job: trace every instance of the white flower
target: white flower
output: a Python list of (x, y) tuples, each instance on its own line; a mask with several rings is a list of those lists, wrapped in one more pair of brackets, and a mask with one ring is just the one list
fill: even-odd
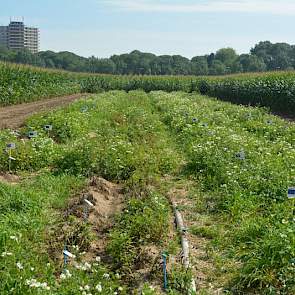
[(116, 278), (120, 279), (120, 275), (121, 274), (117, 273), (115, 274)]
[(3, 257), (7, 256), (11, 256), (13, 254), (10, 252), (4, 252), (0, 255)]
[(42, 283), (41, 283), (40, 287), (44, 289), (47, 289), (48, 287), (46, 282)]
[(95, 288), (99, 293), (102, 292), (102, 287), (100, 282), (99, 284), (97, 284)]
[(123, 289), (124, 288), (120, 287), (119, 286), (118, 291), (123, 291)]
[(17, 262), (16, 265), (18, 269), (22, 270), (23, 269), (23, 265), (19, 262)]
[(101, 262), (101, 257), (98, 256), (94, 259), (98, 262)]
[(31, 285), (31, 284), (36, 282), (36, 280), (34, 279), (30, 279), (32, 280), (27, 279), (26, 281), (26, 285)]
[(110, 275), (108, 273), (104, 273), (103, 276), (103, 278), (108, 279), (110, 278)]
[(60, 277), (62, 280), (69, 278), (73, 277), (71, 276), (73, 275), (69, 272), (70, 271), (66, 269), (67, 270), (63, 270), (65, 271), (60, 275)]
[(91, 269), (91, 264), (90, 264), (86, 262), (84, 264), (80, 264), (76, 263), (74, 264), (75, 268), (82, 270), (85, 270), (83, 271), (90, 269)]
[(33, 267), (31, 267), (30, 270), (33, 271), (36, 269)]
[(27, 285), (31, 288), (43, 288), (45, 290), (50, 290), (50, 288), (47, 284), (46, 282), (42, 283), (38, 282), (37, 280), (33, 278), (34, 279), (28, 280), (27, 278), (26, 282), (26, 286)]
[(84, 290), (88, 290), (87, 291), (90, 289), (89, 285), (85, 285), (84, 288)]

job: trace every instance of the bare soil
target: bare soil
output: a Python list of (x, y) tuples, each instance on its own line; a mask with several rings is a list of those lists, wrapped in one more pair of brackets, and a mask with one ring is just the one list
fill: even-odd
[[(64, 219), (60, 224), (58, 228), (55, 226), (47, 231), (48, 246), (47, 250), (51, 258), (62, 267), (63, 261), (62, 250), (66, 241), (68, 242), (67, 245), (69, 251), (72, 251), (74, 245), (79, 247), (79, 253), (83, 252), (83, 262), (91, 262), (95, 261), (95, 257), (100, 256), (103, 261), (107, 262), (109, 260), (105, 250), (108, 239), (108, 233), (114, 222), (115, 215), (119, 213), (123, 210), (124, 202), (124, 197), (121, 186), (98, 177), (93, 177), (89, 181), (87, 186), (83, 192), (71, 199), (67, 209), (64, 213)], [(91, 241), (85, 240), (84, 232), (86, 221), (92, 236)], [(74, 220), (70, 217), (75, 215), (77, 219)], [(86, 204), (85, 200), (91, 203), (91, 206)]]
[(0, 184), (2, 181), (2, 183), (14, 185), (18, 184), (20, 181), (20, 177), (16, 175), (7, 173), (0, 173)]
[(45, 111), (69, 104), (74, 101), (78, 99), (84, 98), (89, 94), (74, 94), (66, 96), (40, 100), (28, 103), (21, 104), (4, 107), (0, 107), (0, 129), (8, 128), (13, 129), (22, 126), (27, 118), (33, 114), (40, 112)]
[(90, 209), (88, 219), (93, 229), (97, 235), (97, 239), (92, 242), (86, 258), (92, 259), (97, 256), (101, 256), (103, 258), (108, 258), (105, 255), (105, 249), (107, 241), (107, 234), (114, 222), (114, 217), (123, 210), (124, 202), (124, 197), (122, 193), (122, 188), (117, 184), (112, 183), (102, 178), (96, 178), (96, 177), (91, 180), (90, 186), (88, 192), (83, 196), (94, 205)]
[[(89, 248), (84, 258), (86, 260), (91, 261), (97, 256), (101, 256), (102, 258), (107, 260), (105, 253), (105, 249), (108, 237), (107, 234), (113, 225), (115, 216), (123, 210), (124, 202), (124, 196), (122, 193), (122, 189), (120, 185), (113, 183), (99, 177), (93, 177), (90, 181), (87, 190), (79, 198), (70, 210), (70, 214), (73, 214), (82, 219), (85, 219), (85, 209), (87, 206), (89, 210), (86, 218), (91, 226), (92, 230), (96, 237), (91, 243)], [(92, 206), (86, 205), (85, 200), (89, 201), (93, 206)]]

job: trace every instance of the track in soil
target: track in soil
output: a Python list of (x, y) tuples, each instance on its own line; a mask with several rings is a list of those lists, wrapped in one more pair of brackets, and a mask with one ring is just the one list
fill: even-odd
[(22, 126), (24, 122), (27, 118), (33, 114), (40, 112), (45, 111), (69, 104), (75, 100), (83, 98), (89, 94), (74, 94), (71, 95), (35, 101), (33, 102), (16, 105), (9, 106), (0, 108), (0, 129), (8, 128), (13, 129)]

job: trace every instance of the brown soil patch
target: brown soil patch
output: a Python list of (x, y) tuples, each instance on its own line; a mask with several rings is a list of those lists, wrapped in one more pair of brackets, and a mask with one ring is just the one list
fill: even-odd
[(33, 114), (62, 106), (66, 105), (78, 99), (84, 98), (89, 94), (74, 94), (69, 96), (58, 97), (31, 102), (18, 105), (14, 105), (0, 108), (0, 129), (8, 128), (13, 129), (22, 126), (27, 118)]
[(20, 182), (20, 177), (16, 175), (5, 173), (7, 174), (0, 174), (0, 182), (8, 184), (16, 185), (17, 184)]
[[(102, 178), (94, 177), (89, 182), (87, 188), (78, 196), (72, 199), (65, 213), (65, 219), (60, 226), (58, 231), (49, 232), (49, 244), (48, 251), (52, 259), (58, 262), (62, 266), (63, 261), (62, 250), (66, 241), (68, 250), (71, 252), (75, 246), (79, 246), (79, 252), (86, 252), (83, 256), (83, 261), (93, 261), (98, 256), (107, 262), (109, 258), (106, 255), (105, 250), (108, 238), (108, 233), (114, 222), (115, 215), (123, 210), (124, 200), (121, 186), (110, 182)], [(85, 225), (89, 225), (89, 229), (93, 238), (89, 241), (84, 235)], [(85, 201), (91, 202), (92, 206), (88, 205)], [(74, 216), (78, 219), (72, 220), (71, 216)]]
[(90, 258), (92, 252), (95, 256), (105, 256), (105, 250), (107, 238), (106, 235), (108, 231), (112, 226), (114, 221), (114, 217), (123, 210), (124, 201), (124, 197), (122, 193), (122, 188), (118, 185), (101, 178), (93, 178), (90, 185), (89, 190), (85, 195), (85, 199), (91, 202), (94, 206), (90, 208), (90, 211), (88, 219), (97, 235), (97, 239), (92, 243), (90, 248), (88, 257)]
[[(73, 214), (83, 219), (85, 219), (91, 224), (93, 232), (95, 233), (96, 237), (90, 246), (85, 257), (86, 260), (91, 260), (98, 255), (105, 259), (105, 249), (107, 241), (107, 233), (112, 226), (116, 215), (122, 211), (124, 202), (124, 197), (122, 193), (122, 189), (120, 185), (112, 183), (102, 178), (93, 177), (90, 181), (87, 191), (83, 193), (79, 200), (78, 204), (76, 203), (73, 207), (74, 211)], [(88, 206), (84, 200), (88, 200), (94, 206)], [(89, 211), (84, 210), (86, 207)]]

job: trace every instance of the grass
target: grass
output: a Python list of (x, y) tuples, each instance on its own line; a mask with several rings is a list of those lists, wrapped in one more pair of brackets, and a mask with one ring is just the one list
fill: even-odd
[[(169, 94), (165, 93), (155, 93), (151, 95), (162, 116), (163, 120), (169, 127), (179, 144), (180, 148), (187, 156), (187, 165), (185, 169), (185, 173), (196, 180), (204, 192), (211, 195), (211, 215), (223, 216), (224, 224), (223, 235), (213, 241), (223, 253), (224, 257), (232, 257), (240, 264), (229, 287), (232, 292), (247, 292), (258, 291), (264, 294), (271, 294), (275, 290), (284, 294), (291, 294), (294, 290), (294, 268), (292, 263), (294, 256), (294, 244), (293, 219), (289, 201), (286, 196), (288, 186), (292, 186), (295, 180), (294, 157), (294, 124), (286, 122), (268, 114), (263, 110), (236, 106), (199, 96), (180, 93)], [(204, 229), (198, 227), (197, 234), (203, 233)]]
[[(91, 99), (81, 100), (59, 110), (32, 116), (18, 134), (6, 130), (0, 131), (0, 146), (4, 152), (0, 154), (0, 169), (4, 172), (9, 172), (7, 143), (13, 142), (17, 146), (12, 151), (11, 172), (27, 176), (24, 181), (16, 185), (0, 184), (1, 198), (1, 225), (0, 248), (2, 266), (0, 278), (3, 283), (2, 294), (36, 294), (40, 291), (50, 294), (96, 293), (101, 289), (101, 294), (130, 294), (141, 290), (145, 294), (157, 294), (161, 293), (162, 277), (160, 258), (162, 252), (168, 249), (171, 255), (177, 253), (179, 240), (177, 236), (170, 237), (171, 209), (166, 197), (174, 191), (186, 191), (178, 196), (179, 206), (189, 224), (189, 234), (205, 242), (204, 249), (210, 258), (211, 268), (206, 274), (204, 286), (198, 290), (199, 294), (210, 293), (213, 278), (215, 282), (214, 288), (221, 288), (227, 293), (292, 294), (294, 290), (294, 220), (286, 193), (288, 186), (295, 185), (294, 125), (270, 115), (263, 109), (236, 106), (198, 95), (181, 92), (174, 93), (133, 91), (129, 92), (113, 91), (100, 94)], [(86, 261), (82, 254), (97, 237), (92, 225), (73, 215), (65, 216), (64, 212), (72, 198), (82, 193), (86, 185), (86, 179), (93, 175), (124, 185), (125, 208), (107, 233), (107, 250), (110, 262)], [(184, 294), (195, 271), (187, 272), (176, 265), (168, 274), (170, 294)], [(77, 254), (77, 264), (69, 263), (68, 272), (63, 272), (63, 264), (60, 256), (65, 242), (70, 250)], [(37, 138), (27, 139), (28, 131), (37, 131)], [(44, 125), (53, 125), (52, 131), (44, 131)], [(148, 272), (148, 279), (141, 273), (142, 267)]]
[[(161, 248), (165, 248), (168, 222), (170, 218), (170, 209), (168, 203), (161, 193), (156, 193), (154, 187), (165, 174), (172, 173), (177, 169), (179, 159), (172, 144), (173, 140), (168, 137), (164, 125), (154, 111), (147, 95), (142, 92), (125, 93), (121, 92), (111, 92), (94, 99), (82, 100), (62, 109), (31, 117), (18, 135), (7, 130), (1, 131), (0, 142), (4, 150), (7, 143), (12, 142), (17, 146), (11, 152), (14, 159), (11, 164), (11, 171), (25, 175), (36, 174), (40, 176), (32, 177), (33, 184), (22, 184), (14, 186), (4, 185), (11, 193), (12, 204), (7, 203), (9, 199), (3, 193), (3, 211), (7, 211), (10, 207), (26, 212), (26, 219), (17, 210), (11, 218), (17, 231), (11, 231), (9, 219), (3, 227), (3, 231), (28, 241), (33, 237), (31, 244), (27, 245), (22, 241), (23, 251), (14, 243), (12, 248), (10, 239), (5, 238), (0, 251), (4, 254), (3, 259), (12, 259), (9, 251), (17, 254), (17, 258), (13, 263), (20, 262), (24, 268), (18, 269), (16, 265), (8, 264), (2, 274), (2, 280), (5, 284), (4, 295), (12, 289), (15, 294), (36, 294), (43, 288), (45, 292), (56, 294), (69, 294), (73, 292), (94, 291), (96, 286), (101, 285), (103, 294), (111, 294), (115, 291), (124, 294), (135, 290), (135, 278), (142, 279), (134, 274), (140, 262), (148, 269), (153, 266), (148, 259), (148, 248), (155, 245), (157, 253), (154, 259), (160, 259)], [(113, 228), (108, 235), (108, 252), (111, 257), (111, 263), (102, 263), (90, 262), (91, 268), (81, 271), (85, 262), (80, 252), (87, 251), (95, 236), (90, 224), (83, 224), (82, 220), (73, 215), (65, 218), (63, 213), (72, 197), (82, 192), (85, 187), (85, 179), (96, 174), (114, 182), (121, 182), (124, 186), (126, 202), (126, 210), (118, 218)], [(83, 266), (79, 268), (72, 263), (68, 267), (69, 275), (63, 272), (63, 264), (58, 253), (62, 252), (65, 243), (74, 254), (78, 246), (77, 261)], [(8, 173), (8, 150), (0, 156), (0, 168)], [(26, 138), (29, 131), (37, 131), (38, 137), (30, 139)], [(30, 212), (25, 209), (34, 199), (37, 203)], [(162, 272), (156, 271), (152, 279), (158, 281)], [(52, 131), (46, 132), (43, 127), (49, 124), (53, 126)], [(28, 185), (32, 192), (21, 189), (23, 185)], [(42, 265), (42, 271), (37, 268), (38, 263)], [(30, 223), (24, 228), (25, 219)], [(115, 275), (120, 273), (120, 279)]]

